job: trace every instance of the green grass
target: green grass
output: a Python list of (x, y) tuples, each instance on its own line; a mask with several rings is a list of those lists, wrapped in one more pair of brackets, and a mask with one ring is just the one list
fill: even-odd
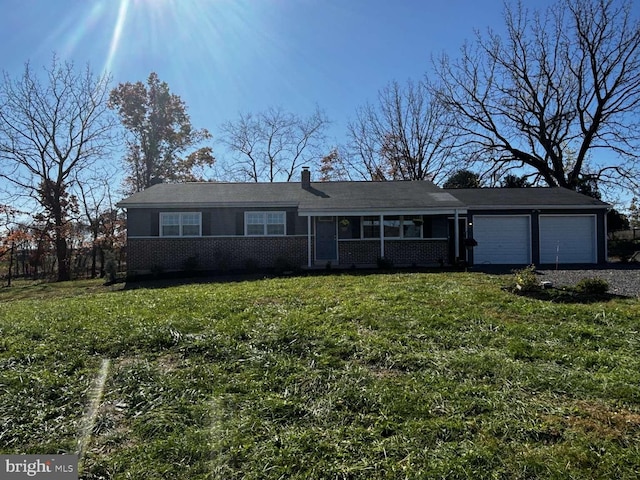
[(112, 360), (84, 459), (83, 478), (260, 479), (415, 479), (426, 478), (549, 479), (638, 478), (640, 471), (640, 302), (635, 298), (588, 303), (558, 303), (513, 295), (503, 290), (505, 278), (471, 273), (338, 275), (100, 292), (98, 282), (54, 287), (25, 286), (0, 291), (0, 453), (72, 453), (77, 450), (103, 358)]
[(90, 279), (61, 282), (56, 282), (45, 280), (37, 280), (13, 279), (11, 287), (7, 287), (6, 279), (0, 288), (0, 302), (4, 302), (23, 299), (46, 299), (68, 297), (91, 293), (103, 293), (107, 291), (115, 291), (123, 289), (124, 284), (120, 283), (108, 287), (104, 287), (105, 279)]

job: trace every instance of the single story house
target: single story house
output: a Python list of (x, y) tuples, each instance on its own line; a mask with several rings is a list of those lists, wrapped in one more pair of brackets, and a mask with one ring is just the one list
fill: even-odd
[(421, 266), (453, 264), (460, 260), (473, 264), (541, 264), (606, 263), (606, 215), (608, 204), (563, 188), (483, 189), (442, 189), (429, 181), (399, 182), (311, 182), (309, 169), (304, 168), (301, 183), (226, 183), (204, 182), (154, 185), (121, 201), (118, 205), (127, 211), (127, 252), (129, 273), (141, 273), (159, 269), (166, 271), (194, 268), (206, 270), (240, 270), (287, 265), (292, 268), (322, 266), (375, 266), (382, 259), (396, 266)]

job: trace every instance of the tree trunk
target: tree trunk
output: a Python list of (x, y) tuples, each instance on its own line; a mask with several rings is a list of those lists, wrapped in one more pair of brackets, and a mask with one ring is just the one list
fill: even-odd
[(55, 226), (54, 231), (55, 239), (54, 239), (58, 268), (57, 281), (66, 281), (70, 280), (70, 275), (69, 256), (67, 240), (65, 236), (65, 223), (64, 212), (62, 204), (63, 196), (63, 188), (59, 182), (58, 184), (47, 187), (52, 189), (51, 193), (45, 192), (51, 196), (48, 200), (53, 215)]
[(100, 254), (100, 278), (104, 278), (105, 276), (105, 253), (104, 248), (101, 247), (99, 252)]
[(7, 287), (11, 287), (12, 276), (13, 262), (14, 258), (15, 242), (12, 242), (10, 250), (10, 254), (9, 265), (7, 280)]
[(91, 274), (91, 278), (96, 278), (97, 272), (97, 251), (96, 238), (94, 238), (92, 249), (92, 255)]
[(58, 270), (57, 281), (66, 281), (70, 280), (70, 275), (68, 261), (68, 252), (67, 243), (66, 239), (62, 236), (58, 234), (55, 241), (56, 249), (56, 255), (58, 266)]

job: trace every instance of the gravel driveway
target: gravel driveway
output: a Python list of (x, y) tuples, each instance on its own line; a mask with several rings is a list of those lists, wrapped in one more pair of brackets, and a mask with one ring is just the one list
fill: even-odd
[(579, 281), (584, 278), (599, 278), (607, 281), (609, 285), (609, 293), (619, 295), (634, 297), (640, 297), (640, 264), (610, 264), (601, 268), (597, 267), (581, 269), (542, 270), (537, 270), (542, 276), (541, 281), (551, 281), (554, 286), (573, 286)]
[[(582, 278), (600, 278), (606, 280), (610, 286), (608, 293), (630, 297), (640, 297), (640, 263), (631, 263), (625, 264), (612, 263), (602, 266), (589, 266), (583, 265), (572, 267), (564, 266), (557, 270), (553, 268), (540, 268), (535, 270), (540, 276), (540, 281), (551, 281), (554, 287), (575, 286)], [(524, 267), (518, 266), (479, 265), (471, 267), (471, 271), (476, 271), (501, 275), (513, 275), (513, 271)]]

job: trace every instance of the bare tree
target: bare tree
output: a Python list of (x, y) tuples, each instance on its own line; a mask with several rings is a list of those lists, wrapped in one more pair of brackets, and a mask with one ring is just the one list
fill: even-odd
[(632, 2), (624, 0), (559, 0), (545, 11), (528, 12), (521, 4), (505, 3), (505, 35), (490, 31), (485, 35), (478, 33), (475, 42), (464, 45), (460, 59), (452, 60), (443, 56), (435, 66), (439, 83), (434, 93), (453, 115), (462, 133), (458, 143), (466, 148), (467, 158), (481, 162), (496, 176), (502, 176), (514, 169), (523, 169), (549, 185), (577, 189), (585, 182), (638, 185), (638, 142), (640, 132), (637, 113), (640, 105), (640, 23), (631, 16)]
[(115, 175), (107, 169), (95, 170), (86, 180), (77, 182), (80, 214), (91, 239), (91, 278), (96, 278), (97, 272), (98, 255), (100, 255), (100, 277), (104, 276), (104, 252), (106, 243), (105, 238), (110, 236), (109, 226), (113, 221), (112, 217), (117, 214), (112, 192), (111, 178)]
[(280, 108), (271, 108), (257, 114), (241, 114), (238, 120), (225, 123), (222, 127), (223, 135), (221, 141), (234, 155), (233, 163), (224, 166), (226, 176), (234, 180), (256, 182), (263, 181), (272, 182), (281, 180), (291, 181), (296, 170), (304, 164), (313, 165), (319, 161), (325, 137), (325, 131), (329, 123), (323, 112), (317, 109), (308, 117), (304, 118), (284, 111)]
[(381, 180), (431, 180), (436, 182), (444, 178), (454, 170), (456, 165), (452, 155), (452, 127), (447, 118), (447, 111), (431, 97), (425, 81), (416, 83), (408, 81), (404, 87), (395, 82), (391, 83), (379, 92), (377, 105), (368, 104), (358, 110), (356, 119), (348, 124), (348, 134), (350, 141), (347, 159), (351, 168), (366, 179)]
[(56, 253), (59, 280), (69, 280), (69, 256), (67, 236), (70, 224), (70, 216), (76, 205), (75, 198), (76, 179), (82, 178), (82, 172), (105, 155), (110, 144), (110, 135), (113, 123), (106, 104), (109, 92), (109, 78), (105, 76), (94, 76), (89, 67), (80, 72), (76, 71), (71, 63), (63, 63), (54, 57), (51, 66), (44, 69), (44, 81), (26, 64), (23, 76), (14, 79), (4, 72), (0, 94), (0, 176), (12, 192), (35, 202), (41, 208), (40, 219), (49, 225)]

